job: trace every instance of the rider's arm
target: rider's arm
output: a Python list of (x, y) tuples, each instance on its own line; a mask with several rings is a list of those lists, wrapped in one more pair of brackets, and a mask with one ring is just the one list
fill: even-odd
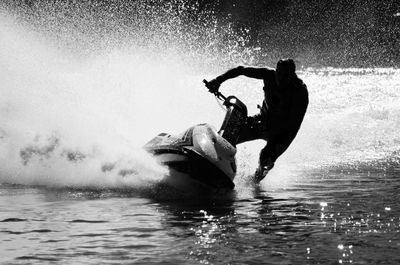
[(247, 77), (258, 79), (265, 79), (268, 74), (269, 71), (273, 71), (272, 69), (266, 68), (261, 68), (249, 67), (239, 66), (237, 67), (229, 70), (223, 74), (217, 77), (216, 79), (220, 84), (229, 79), (230, 79), (243, 75)]
[(207, 82), (206, 86), (208, 87), (210, 92), (216, 92), (224, 81), (243, 75), (251, 78), (268, 80), (269, 79), (274, 77), (274, 70), (271, 68), (261, 68), (249, 67), (239, 66), (237, 67), (229, 70), (223, 74), (214, 79), (209, 82)]

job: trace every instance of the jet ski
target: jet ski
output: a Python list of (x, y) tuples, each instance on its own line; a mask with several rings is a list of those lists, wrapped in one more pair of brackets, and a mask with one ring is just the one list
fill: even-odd
[[(219, 92), (212, 92), (218, 100), (223, 102), (226, 112), (222, 125), (218, 131), (211, 125), (205, 123), (192, 126), (182, 133), (178, 135), (173, 135), (166, 133), (161, 133), (145, 144), (144, 149), (155, 157), (156, 160), (161, 164), (168, 167), (169, 173), (164, 180), (166, 184), (174, 187), (180, 190), (196, 190), (200, 189), (215, 190), (230, 190), (234, 189), (234, 180), (237, 170), (235, 155), (236, 153), (236, 146), (239, 136), (240, 130), (246, 121), (247, 115), (247, 107), (236, 96), (230, 96), (226, 97)], [(203, 82), (207, 85), (207, 81), (203, 79)]]

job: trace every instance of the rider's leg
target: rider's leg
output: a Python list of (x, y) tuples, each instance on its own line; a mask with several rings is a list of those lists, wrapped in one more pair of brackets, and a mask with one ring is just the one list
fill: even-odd
[(247, 117), (247, 120), (245, 124), (241, 130), (239, 138), (237, 144), (239, 144), (250, 141), (259, 139), (263, 139), (266, 140), (265, 135), (265, 124), (260, 114), (258, 114), (253, 116)]
[(256, 171), (255, 176), (255, 181), (260, 182), (274, 166), (275, 162), (279, 156), (283, 154), (287, 149), (295, 137), (297, 132), (286, 132), (288, 133), (283, 133), (279, 135), (273, 136), (270, 137), (265, 147), (261, 150), (259, 160), (259, 165)]

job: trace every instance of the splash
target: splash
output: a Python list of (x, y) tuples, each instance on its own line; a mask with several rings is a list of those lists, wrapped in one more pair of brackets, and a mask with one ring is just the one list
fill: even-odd
[[(230, 59), (243, 57), (244, 41), (234, 36), (229, 24), (220, 28), (212, 11), (202, 10), (198, 2), (190, 3), (180, 0), (161, 3), (145, 1), (123, 3), (73, 2), (69, 3), (45, 1), (1, 4), (0, 37), (0, 71), (2, 80), (0, 106), (0, 179), (4, 182), (47, 185), (102, 186), (141, 185), (160, 180), (167, 171), (155, 163), (142, 149), (143, 145), (161, 130), (176, 133), (194, 124), (215, 119), (212, 110), (201, 110), (206, 98), (201, 81), (203, 77), (192, 77), (196, 69), (202, 68), (209, 72)], [(230, 52), (219, 53), (220, 48)]]
[[(80, 60), (71, 56), (66, 56), (64, 52), (47, 43), (41, 36), (22, 27), (10, 17), (3, 17), (0, 24), (1, 43), (3, 48), (1, 52), (1, 80), (2, 78), (0, 109), (1, 116), (0, 123), (0, 175), (2, 182), (63, 186), (103, 186), (146, 185), (160, 179), (167, 171), (155, 163), (140, 147), (158, 130), (159, 114), (174, 102), (173, 97), (183, 89), (175, 78), (180, 70), (173, 70), (154, 61), (147, 59), (145, 55), (131, 51), (115, 51), (102, 56)], [(180, 68), (179, 64), (172, 62), (176, 69)], [(170, 91), (176, 84), (177, 90)], [(153, 79), (154, 73), (159, 78)]]
[[(190, 4), (184, 1), (173, 1), (166, 3), (147, 1), (104, 5), (96, 2), (77, 2), (69, 3), (40, 1), (0, 6), (0, 45), (0, 69), (2, 81), (0, 103), (0, 177), (2, 182), (59, 186), (87, 186), (114, 187), (134, 185), (145, 185), (159, 181), (166, 173), (166, 169), (159, 166), (141, 147), (161, 130), (176, 133), (203, 120), (216, 121), (212, 111), (203, 109), (206, 97), (201, 81), (203, 77), (193, 77), (193, 73), (200, 67), (208, 72), (231, 58), (241, 58), (243, 53), (235, 52), (245, 48), (242, 40), (232, 38), (230, 26), (216, 27), (217, 21), (211, 11), (201, 11), (198, 3)], [(217, 53), (219, 49), (229, 50), (229, 53)]]

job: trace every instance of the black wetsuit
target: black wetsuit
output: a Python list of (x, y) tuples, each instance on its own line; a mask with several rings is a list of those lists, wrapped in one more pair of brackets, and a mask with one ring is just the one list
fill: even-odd
[(302, 123), (308, 104), (308, 93), (306, 85), (295, 74), (287, 78), (278, 86), (276, 82), (275, 74), (275, 70), (267, 68), (254, 68), (237, 67), (216, 79), (222, 82), (239, 75), (243, 75), (254, 78), (263, 79), (264, 83), (264, 98), (263, 105), (259, 114), (248, 118), (247, 123), (241, 131), (238, 144), (249, 141), (259, 139), (263, 139), (267, 141), (266, 146), (261, 150), (259, 163), (261, 167), (266, 166), (271, 167), (276, 160), (289, 146), (295, 137)]

